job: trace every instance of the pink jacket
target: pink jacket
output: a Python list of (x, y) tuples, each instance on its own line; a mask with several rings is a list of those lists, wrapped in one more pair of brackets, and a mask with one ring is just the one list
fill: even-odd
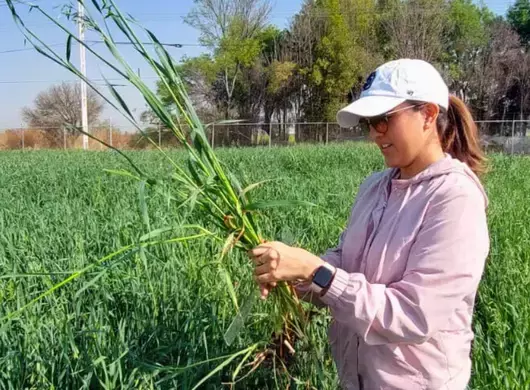
[(470, 378), (471, 368), (470, 350), (473, 338), (472, 317), (475, 297), (489, 250), (489, 241), (486, 215), (487, 197), (478, 179), (466, 165), (448, 155), (443, 160), (438, 161), (410, 180), (394, 179), (399, 171), (391, 169), (372, 175), (360, 187), (346, 230), (342, 235), (338, 247), (327, 252), (322, 258), (338, 268), (335, 278), (328, 292), (319, 300), (330, 308), (333, 320), (329, 333), (332, 351), (344, 389), (439, 389), (464, 390)]

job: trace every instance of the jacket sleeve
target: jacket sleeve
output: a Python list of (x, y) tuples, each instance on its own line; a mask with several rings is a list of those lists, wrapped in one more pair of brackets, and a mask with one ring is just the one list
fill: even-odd
[(410, 343), (422, 343), (447, 324), (449, 318), (461, 302), (468, 296), (475, 293), (481, 278), (489, 248), (489, 242), (484, 201), (476, 195), (476, 187), (471, 191), (458, 187), (447, 191), (445, 195), (435, 197), (428, 208), (421, 228), (411, 249), (403, 279), (389, 285), (368, 283), (364, 275), (359, 273), (348, 273), (339, 268), (329, 291), (320, 300), (329, 306), (336, 321), (352, 328), (367, 344)]

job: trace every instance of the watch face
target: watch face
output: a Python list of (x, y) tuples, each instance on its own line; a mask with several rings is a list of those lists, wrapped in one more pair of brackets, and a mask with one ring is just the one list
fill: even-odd
[(317, 285), (322, 288), (327, 288), (330, 284), (332, 280), (333, 276), (333, 272), (329, 269), (323, 266), (321, 266), (316, 272), (313, 279), (313, 282)]

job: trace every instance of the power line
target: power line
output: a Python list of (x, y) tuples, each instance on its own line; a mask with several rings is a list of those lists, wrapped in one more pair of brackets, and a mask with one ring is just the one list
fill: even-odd
[[(193, 46), (196, 44), (191, 44), (171, 43), (160, 43), (161, 46), (166, 46), (170, 47), (181, 48), (185, 46)], [(121, 41), (117, 41), (113, 44), (120, 45), (133, 45), (136, 43), (131, 42)], [(96, 40), (87, 40), (86, 43), (100, 44), (104, 43), (104, 41)], [(142, 45), (155, 45), (155, 43), (151, 42), (141, 42)]]
[[(44, 83), (78, 83), (80, 80), (14, 80), (16, 81), (8, 80), (0, 80), (0, 84), (21, 84)], [(122, 78), (107, 78), (106, 81), (125, 81), (128, 79)], [(153, 76), (149, 76), (147, 77), (141, 77), (142, 80), (152, 80), (159, 79), (159, 77)], [(101, 82), (105, 82), (105, 79), (102, 78), (98, 79), (90, 79), (88, 80), (94, 83)]]
[[(5, 1), (1, 1), (3, 2), (0, 2), (0, 7), (7, 7), (8, 5)], [(16, 3), (21, 3), (20, 1), (14, 0), (12, 0)]]
[[(182, 48), (186, 46), (204, 46), (200, 44), (172, 43), (161, 43), (162, 46), (165, 46), (177, 48)], [(19, 52), (34, 51), (36, 48), (21, 48), (19, 49), (13, 49), (2, 51), (0, 51), (0, 54), (18, 53)], [(96, 44), (100, 44), (105, 43), (102, 41), (89, 40), (85, 41), (90, 46)], [(52, 47), (65, 46), (67, 43), (57, 43), (53, 44), (46, 45)], [(115, 44), (120, 45), (131, 45), (134, 43), (128, 42), (115, 42)], [(143, 45), (154, 45), (154, 43), (150, 42), (142, 42)]]
[[(171, 47), (175, 48), (194, 47), (204, 47), (209, 48), (210, 46), (205, 44), (197, 43), (160, 43), (161, 46)], [(13, 49), (2, 51), (0, 51), (0, 54), (4, 54), (22, 52), (36, 50), (33, 48), (21, 48), (19, 49)], [(113, 42), (117, 45), (133, 45), (136, 43), (121, 41)], [(103, 44), (105, 41), (90, 40), (86, 40), (85, 43), (96, 44)], [(65, 46), (65, 43), (58, 43), (54, 44), (50, 44), (47, 46), (52, 47)], [(141, 42), (142, 45), (155, 45), (155, 43), (151, 42)]]
[[(33, 51), (36, 49), (32, 48), (22, 48), (20, 49), (14, 49), (2, 51), (0, 51), (0, 54), (4, 54), (22, 52), (29, 51)], [(50, 47), (54, 47), (63, 46), (66, 44), (62, 43), (59, 43), (55, 44), (51, 44), (47, 45)]]

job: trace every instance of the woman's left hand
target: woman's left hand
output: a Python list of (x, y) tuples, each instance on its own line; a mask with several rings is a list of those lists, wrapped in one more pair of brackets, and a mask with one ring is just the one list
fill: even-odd
[(310, 281), (316, 269), (324, 263), (322, 259), (301, 248), (291, 247), (280, 242), (269, 242), (260, 245), (249, 252), (249, 256), (253, 259), (256, 265), (255, 274), (256, 281), (261, 285), (265, 285), (282, 281)]

